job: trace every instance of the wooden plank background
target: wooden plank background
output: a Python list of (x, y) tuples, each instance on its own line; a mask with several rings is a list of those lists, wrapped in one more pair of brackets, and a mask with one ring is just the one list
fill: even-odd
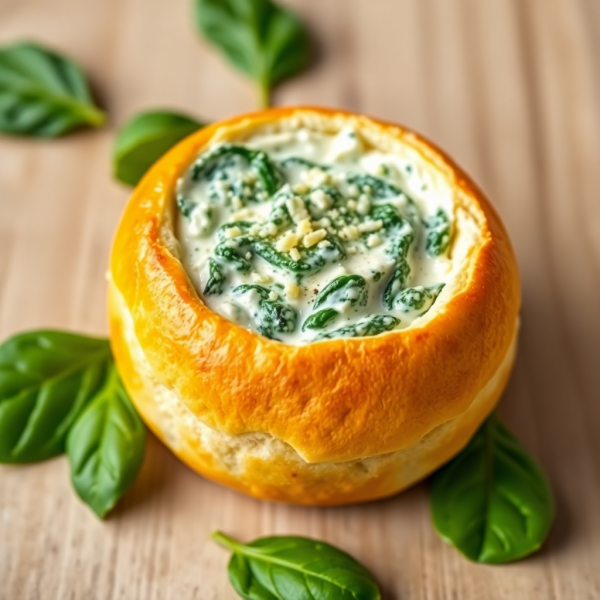
[[(101, 524), (71, 491), (64, 457), (28, 467), (0, 467), (0, 596), (1, 600), (78, 599), (94, 600), (235, 599), (224, 572), (228, 555), (207, 540), (216, 527), (244, 540), (272, 533), (295, 533), (324, 538), (352, 553), (375, 572), (387, 600), (488, 599), (590, 600), (600, 598), (600, 7), (599, 0), (297, 0), (291, 2), (310, 25), (318, 42), (318, 59), (310, 70), (281, 87), (273, 97), (280, 104), (311, 103), (345, 107), (408, 124), (440, 143), (466, 167), (492, 196), (512, 236), (520, 263), (524, 292), (519, 359), (499, 412), (545, 467), (556, 494), (559, 514), (548, 543), (538, 555), (513, 565), (497, 567), (472, 565), (438, 539), (431, 524), (425, 483), (393, 499), (361, 506), (335, 509), (300, 508), (255, 501), (204, 480), (181, 464), (153, 438), (149, 442), (145, 464), (132, 490), (107, 521)], [(194, 33), (188, 0), (0, 0), (0, 43), (23, 38), (41, 40), (77, 58), (83, 64), (110, 116), (109, 127), (50, 142), (0, 138), (0, 338), (26, 328), (50, 327), (105, 333), (105, 272), (112, 233), (129, 192), (110, 178), (110, 156), (115, 130), (132, 112), (164, 105), (212, 120), (255, 108), (255, 90)]]

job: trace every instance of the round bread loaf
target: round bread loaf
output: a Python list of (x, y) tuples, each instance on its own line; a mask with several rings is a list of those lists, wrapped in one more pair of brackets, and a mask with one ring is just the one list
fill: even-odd
[[(114, 240), (110, 264), (109, 301), (111, 342), (120, 375), (146, 425), (180, 458), (203, 476), (259, 498), (303, 504), (332, 505), (364, 501), (392, 495), (422, 479), (460, 451), (496, 404), (506, 384), (515, 356), (520, 294), (516, 260), (503, 224), (483, 193), (453, 161), (431, 143), (404, 127), (340, 110), (294, 107), (267, 110), (218, 122), (191, 135), (162, 157), (138, 184), (124, 212)], [(452, 275), (432, 309), (406, 327), (371, 337), (324, 339), (301, 345), (279, 342), (235, 323), (208, 307), (183, 266), (181, 245), (177, 233), (176, 184), (203, 151), (217, 143), (242, 141), (257, 131), (301, 128), (333, 134), (350, 125), (370, 148), (406, 156), (440, 186), (451, 191), (453, 230), (448, 252), (453, 264)]]

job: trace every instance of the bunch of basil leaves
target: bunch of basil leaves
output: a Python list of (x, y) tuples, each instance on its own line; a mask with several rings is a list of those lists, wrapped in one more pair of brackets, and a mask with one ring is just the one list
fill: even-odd
[[(195, 16), (199, 31), (224, 54), (231, 64), (253, 80), (257, 86), (261, 107), (269, 106), (273, 87), (283, 80), (299, 72), (308, 65), (310, 58), (310, 46), (308, 32), (300, 20), (288, 9), (269, 0), (194, 0)], [(113, 172), (116, 179), (128, 185), (136, 185), (145, 173), (169, 148), (194, 131), (204, 126), (202, 121), (180, 113), (160, 110), (137, 114), (125, 124), (118, 134), (113, 155)]]
[(145, 445), (145, 428), (122, 385), (113, 360), (108, 340), (57, 331), (34, 331), (15, 335), (0, 345), (0, 463), (21, 464), (45, 460), (66, 452), (70, 463), (72, 483), (80, 498), (89, 505), (99, 517), (103, 518), (132, 483), (143, 461)]
[[(35, 331), (15, 335), (0, 345), (0, 463), (21, 464), (47, 459), (67, 451), (75, 491), (102, 519), (132, 483), (143, 461), (146, 430), (120, 382), (107, 340), (54, 331)], [(489, 417), (464, 450), (431, 478), (432, 521), (443, 539), (452, 544), (470, 560), (485, 563), (503, 563), (521, 558), (537, 550), (546, 538), (555, 515), (550, 486), (534, 460), (493, 414)], [(350, 556), (324, 542), (298, 537), (266, 537), (244, 545), (218, 532), (213, 539), (233, 552), (228, 571), (233, 586), (242, 598), (264, 599), (312, 597), (375, 600), (381, 597), (372, 575)], [(74, 61), (28, 41), (0, 48), (0, 132), (35, 137), (58, 137), (82, 126), (102, 126), (106, 115), (94, 104), (83, 72)], [(193, 0), (198, 29), (237, 68), (256, 82), (261, 106), (269, 106), (273, 86), (303, 69), (311, 58), (308, 32), (293, 12), (268, 0)], [(180, 140), (204, 126), (203, 121), (173, 111), (153, 110), (134, 115), (118, 132), (113, 157), (114, 177), (130, 186), (136, 185), (153, 163)]]

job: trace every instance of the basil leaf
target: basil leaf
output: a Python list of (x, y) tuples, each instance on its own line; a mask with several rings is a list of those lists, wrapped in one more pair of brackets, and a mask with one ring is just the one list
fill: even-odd
[(0, 463), (24, 463), (47, 459), (63, 452), (68, 431), (82, 410), (103, 384), (111, 358), (110, 348), (107, 340), (53, 331), (34, 331), (15, 335), (0, 345)]
[(107, 379), (103, 387), (77, 420), (68, 434), (66, 448), (71, 470), (71, 477), (74, 488), (82, 500), (102, 519), (132, 484), (143, 460), (145, 445), (145, 427), (132, 404), (122, 384), (114, 363), (110, 363)]
[(225, 159), (225, 163), (230, 163), (232, 157), (241, 157), (250, 167), (254, 169), (264, 191), (269, 195), (273, 195), (282, 185), (284, 181), (282, 176), (276, 165), (270, 158), (266, 152), (249, 148), (241, 145), (228, 143), (224, 143), (209, 151), (202, 155), (195, 163), (192, 170), (192, 180), (199, 181), (209, 173), (214, 174), (214, 169), (221, 159)]
[(352, 324), (347, 325), (332, 331), (319, 335), (317, 340), (331, 339), (336, 338), (350, 338), (375, 336), (394, 329), (401, 323), (400, 319), (387, 314), (382, 315), (369, 315)]
[(106, 116), (93, 103), (83, 72), (73, 61), (50, 51), (34, 43), (20, 42), (0, 49), (0, 132), (38, 137), (57, 137), (77, 127), (84, 125), (99, 126), (103, 124)]
[(328, 283), (319, 293), (313, 302), (312, 309), (315, 310), (327, 303), (331, 303), (335, 304), (348, 302), (353, 306), (357, 304), (360, 306), (366, 306), (368, 298), (368, 293), (365, 279), (362, 276), (354, 274), (340, 276)]
[(228, 568), (230, 581), (238, 594), (248, 600), (328, 599), (343, 600), (380, 600), (380, 592), (372, 575), (352, 557), (331, 545), (321, 541), (295, 536), (277, 536), (261, 538), (247, 544), (239, 543), (220, 532), (214, 532), (211, 537), (218, 543), (233, 552)]
[(205, 125), (189, 117), (181, 114), (165, 111), (148, 111), (140, 113), (127, 122), (118, 132), (113, 155), (113, 171), (116, 179), (128, 185), (135, 186), (147, 171), (164, 153), (181, 140)]
[(223, 292), (223, 286), (226, 280), (226, 276), (220, 264), (211, 257), (208, 261), (209, 265), (209, 277), (203, 293), (206, 295), (212, 295), (210, 294), (218, 295)]
[(449, 463), (433, 475), (431, 482), (431, 502), (434, 525), (444, 540), (453, 545), (470, 560), (482, 563), (504, 563), (524, 557), (539, 549), (547, 536), (554, 517), (554, 504), (551, 491), (544, 475), (534, 460), (504, 426), (492, 414), (463, 451)]
[(302, 331), (309, 329), (323, 329), (339, 316), (338, 311), (332, 308), (325, 308), (311, 314), (304, 322), (302, 326)]
[(449, 218), (445, 211), (439, 208), (434, 215), (425, 220), (424, 224), (427, 232), (426, 237), (426, 251), (429, 256), (438, 256), (444, 254), (449, 246), (451, 234), (451, 226)]
[(271, 86), (301, 70), (308, 64), (310, 56), (309, 36), (300, 20), (289, 10), (269, 0), (196, 0), (196, 14), (198, 26), (202, 33), (225, 54), (231, 63), (258, 83), (261, 94), (261, 106), (268, 106)]

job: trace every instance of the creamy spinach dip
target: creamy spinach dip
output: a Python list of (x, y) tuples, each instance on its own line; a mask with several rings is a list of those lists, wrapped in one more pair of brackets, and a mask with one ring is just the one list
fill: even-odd
[(436, 194), (427, 176), (413, 160), (373, 148), (350, 126), (333, 134), (302, 127), (287, 131), (259, 131), (240, 142), (219, 142), (202, 153), (179, 181), (177, 188), (177, 230), (183, 264), (205, 305), (226, 318), (271, 339), (298, 345), (325, 339), (372, 336), (411, 325), (433, 307), (448, 280), (453, 265), (447, 255), (452, 232), (452, 204), (448, 195)]

